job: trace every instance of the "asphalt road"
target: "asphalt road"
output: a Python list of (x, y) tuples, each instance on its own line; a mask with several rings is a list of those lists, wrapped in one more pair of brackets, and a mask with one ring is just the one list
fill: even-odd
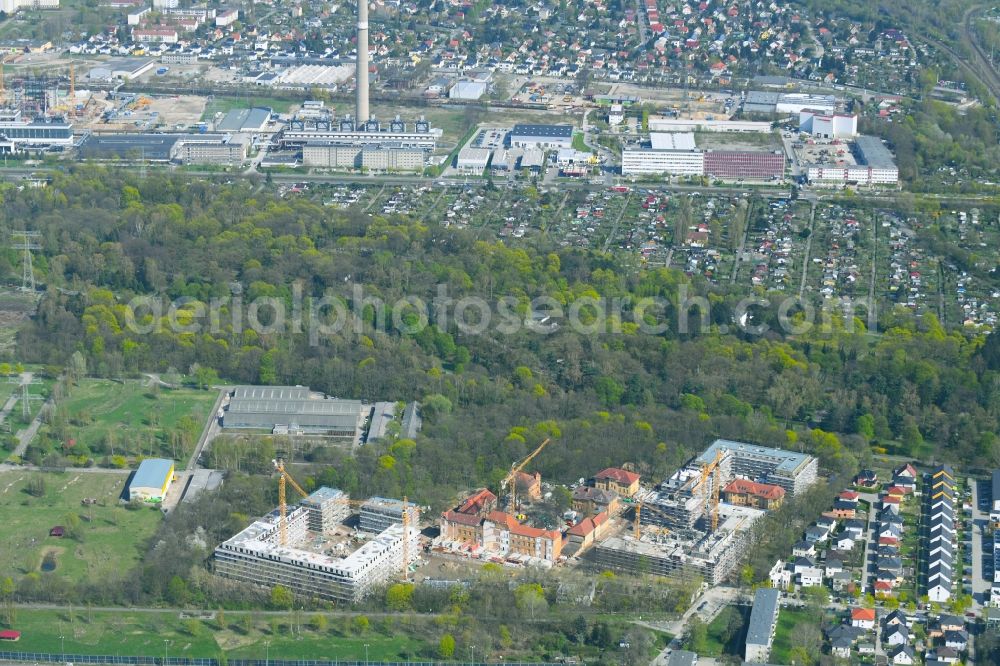
[(987, 577), (987, 563), (992, 570), (992, 544), (984, 543), (990, 539), (985, 533), (985, 529), (988, 524), (989, 514), (980, 509), (980, 502), (981, 498), (987, 502), (991, 502), (989, 486), (989, 481), (972, 479), (973, 530), (971, 556), (972, 562), (972, 586), (973, 598), (977, 604), (984, 605), (988, 602), (989, 591), (992, 586), (992, 574)]

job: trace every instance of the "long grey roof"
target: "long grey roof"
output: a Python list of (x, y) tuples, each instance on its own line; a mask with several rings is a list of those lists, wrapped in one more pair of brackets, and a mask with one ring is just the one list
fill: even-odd
[(885, 146), (878, 137), (860, 135), (856, 139), (856, 145), (860, 153), (864, 165), (876, 168), (895, 168), (896, 166), (894, 159), (891, 153)]
[(142, 461), (139, 466), (129, 487), (161, 488), (165, 483), (168, 475), (173, 465), (173, 461), (165, 459), (160, 459), (150, 458)]
[(573, 125), (529, 124), (519, 123), (514, 126), (511, 134), (515, 137), (556, 138), (571, 138), (573, 131)]
[(796, 471), (800, 466), (809, 461), (812, 457), (807, 454), (794, 452), (724, 439), (717, 439), (695, 460), (700, 464), (710, 464), (714, 461), (717, 450), (730, 451), (739, 456), (762, 460), (774, 464), (776, 470), (786, 474), (790, 474)]
[(769, 645), (771, 637), (771, 627), (777, 615), (780, 594), (779, 590), (772, 588), (761, 588), (756, 591), (753, 606), (751, 613), (746, 641), (747, 645)]

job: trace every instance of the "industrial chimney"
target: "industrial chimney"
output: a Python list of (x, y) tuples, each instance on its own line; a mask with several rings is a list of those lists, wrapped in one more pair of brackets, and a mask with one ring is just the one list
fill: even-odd
[(369, 70), (368, 57), (369, 53), (368, 46), (368, 11), (367, 0), (358, 0), (357, 47), (356, 70), (356, 111), (355, 126), (360, 129), (369, 119), (369, 98), (368, 85)]

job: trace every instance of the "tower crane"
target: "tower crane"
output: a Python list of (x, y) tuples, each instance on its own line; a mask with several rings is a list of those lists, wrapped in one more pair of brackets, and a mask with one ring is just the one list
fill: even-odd
[(303, 498), (308, 497), (308, 493), (295, 481), (285, 469), (283, 458), (271, 461), (279, 475), (279, 526), (280, 544), (283, 546), (287, 545), (287, 515), (286, 492), (286, 483), (290, 484)]
[[(633, 525), (633, 535), (636, 540), (641, 539), (641, 514), (645, 504), (644, 499), (640, 498), (636, 500), (635, 509), (635, 515)], [(654, 505), (646, 507), (647, 511), (651, 510), (666, 517), (662, 510)], [(669, 532), (669, 528), (663, 527), (661, 531)]]
[(510, 471), (503, 479), (500, 483), (500, 493), (503, 494), (508, 486), (510, 486), (509, 503), (509, 507), (516, 510), (516, 475), (526, 467), (528, 463), (536, 457), (550, 443), (551, 439), (547, 438), (529, 454), (519, 462), (515, 462), (512, 466)]
[[(310, 495), (294, 480), (285, 468), (283, 459), (278, 459), (271, 461), (279, 475), (279, 536), (281, 545), (287, 545), (287, 518), (286, 483), (292, 486), (304, 499)], [(408, 569), (410, 558), (409, 548), (410, 516), (409, 512), (410, 504), (405, 496), (402, 503), (403, 546), (402, 565), (402, 575), (404, 582), (408, 580)], [(363, 500), (345, 499), (335, 500), (351, 506), (360, 506), (364, 504)]]
[[(710, 514), (711, 528), (712, 533), (717, 530), (719, 518), (719, 499), (721, 480), (721, 472), (722, 452), (717, 449), (713, 461), (709, 463), (703, 463), (701, 467), (700, 478), (696, 488), (702, 493), (703, 501), (703, 513)], [(712, 487), (710, 493), (707, 485), (710, 475), (712, 479)]]

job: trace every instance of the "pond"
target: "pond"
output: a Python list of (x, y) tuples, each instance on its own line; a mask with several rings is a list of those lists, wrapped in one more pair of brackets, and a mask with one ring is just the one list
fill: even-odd
[(40, 567), (42, 572), (50, 572), (56, 570), (57, 564), (55, 554), (50, 552), (45, 555), (42, 562)]

